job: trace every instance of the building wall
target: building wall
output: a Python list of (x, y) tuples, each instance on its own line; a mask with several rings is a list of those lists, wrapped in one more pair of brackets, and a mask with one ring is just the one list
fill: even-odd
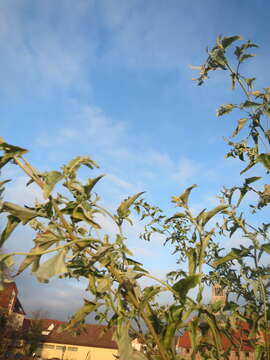
[(111, 349), (99, 348), (83, 346), (69, 345), (50, 343), (44, 343), (40, 349), (36, 352), (44, 359), (58, 358), (62, 360), (115, 360), (114, 354), (115, 355), (119, 354), (116, 349)]
[[(240, 351), (240, 353), (239, 354), (234, 351), (231, 351), (230, 353), (229, 360), (254, 360), (255, 358), (254, 352)], [(180, 348), (178, 351), (179, 354), (186, 360), (190, 360), (192, 351), (191, 349), (184, 348)], [(201, 357), (198, 355), (196, 355), (196, 360), (201, 360)]]

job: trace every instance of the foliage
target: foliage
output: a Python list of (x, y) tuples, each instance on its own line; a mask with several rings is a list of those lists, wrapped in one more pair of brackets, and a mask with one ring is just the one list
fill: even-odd
[(37, 350), (38, 346), (41, 342), (42, 336), (42, 323), (43, 311), (39, 310), (32, 313), (32, 316), (29, 327), (25, 333), (24, 336), (26, 347), (26, 353), (27, 355), (31, 355)]
[(0, 359), (5, 359), (7, 353), (13, 353), (13, 354), (17, 353), (18, 349), (23, 341), (24, 335), (24, 330), (16, 325), (16, 322), (14, 318), (12, 313), (8, 313), (7, 309), (0, 309), (0, 331), (1, 335), (0, 340)]
[(34, 353), (38, 346), (41, 341), (42, 335), (42, 325), (41, 320), (32, 320), (31, 323), (30, 327), (25, 337), (25, 339), (27, 347), (26, 351), (28, 355), (32, 355)]
[[(19, 166), (29, 177), (29, 184), (34, 182), (42, 189), (44, 200), (31, 207), (22, 207), (12, 203), (2, 202), (0, 211), (7, 214), (7, 225), (0, 237), (1, 247), (19, 224), (30, 227), (36, 231), (32, 249), (25, 253), (17, 252), (0, 255), (0, 268), (11, 266), (16, 255), (25, 255), (17, 274), (29, 267), (40, 282), (47, 282), (55, 275), (74, 279), (87, 278), (89, 297), (69, 322), (69, 328), (81, 325), (89, 313), (96, 313), (96, 321), (107, 322), (108, 328), (116, 327), (115, 336), (119, 346), (120, 359), (141, 360), (175, 360), (181, 358), (181, 354), (177, 354), (174, 343), (176, 335), (188, 328), (192, 345), (192, 360), (199, 352), (204, 359), (228, 359), (230, 353), (222, 347), (222, 338), (232, 342), (235, 350), (240, 350), (243, 343), (252, 344), (256, 350), (256, 359), (270, 358), (268, 333), (269, 329), (269, 266), (266, 260), (270, 252), (270, 244), (268, 234), (269, 224), (251, 225), (243, 213), (243, 199), (251, 192), (258, 196), (258, 201), (251, 205), (254, 213), (267, 206), (270, 201), (270, 192), (268, 183), (261, 190), (253, 186), (262, 176), (255, 176), (244, 179), (243, 185), (223, 190), (219, 198), (221, 203), (211, 210), (204, 209), (198, 214), (193, 214), (189, 204), (189, 198), (196, 185), (191, 186), (180, 195), (172, 198), (178, 212), (167, 217), (159, 207), (149, 205), (142, 197), (143, 193), (136, 194), (123, 201), (114, 213), (102, 207), (99, 196), (93, 190), (102, 177), (89, 178), (84, 184), (79, 179), (78, 172), (81, 166), (87, 166), (91, 171), (99, 166), (89, 157), (77, 157), (59, 170), (41, 173), (25, 159), (26, 150), (2, 141), (0, 147), (3, 155), (0, 159), (0, 167), (12, 162)], [(231, 149), (226, 156), (238, 158), (248, 165), (241, 171), (242, 175), (256, 165), (262, 166), (268, 174), (270, 165), (268, 117), (270, 113), (269, 88), (259, 91), (254, 88), (255, 78), (247, 78), (240, 74), (241, 65), (255, 54), (248, 53), (249, 49), (257, 46), (249, 41), (235, 47), (234, 56), (236, 60), (235, 67), (231, 63), (228, 53), (239, 36), (225, 38), (219, 37), (214, 47), (209, 51), (206, 63), (199, 67), (200, 73), (197, 80), (199, 85), (203, 84), (210, 72), (218, 69), (229, 72), (233, 89), (241, 88), (245, 98), (240, 104), (224, 104), (219, 109), (216, 115), (221, 116), (236, 111), (243, 113), (232, 135), (233, 139), (249, 129), (244, 139), (236, 142), (230, 139), (228, 143)], [(134, 208), (142, 221), (147, 221), (141, 239), (150, 240), (153, 234), (160, 233), (165, 237), (165, 242), (173, 245), (178, 257), (176, 269), (168, 274), (166, 281), (153, 277), (135, 258), (127, 247), (123, 226), (124, 221), (132, 224), (130, 215)], [(203, 293), (205, 285), (219, 283), (243, 302), (232, 302), (227, 298), (225, 303), (203, 304)], [(223, 256), (217, 239), (231, 237), (236, 231), (246, 241)], [(102, 216), (108, 216), (118, 229), (116, 235), (106, 234), (102, 226)], [(242, 323), (249, 323), (249, 333), (245, 339), (232, 336)], [(147, 347), (144, 353), (136, 352), (129, 344), (135, 336)], [(157, 298), (163, 291), (172, 294), (173, 302), (167, 305), (160, 305)], [(153, 285), (144, 287), (139, 280), (146, 277), (154, 279)], [(190, 290), (196, 293), (194, 298), (190, 296)], [(5, 281), (2, 271), (1, 283)], [(182, 265), (187, 262), (187, 269)]]

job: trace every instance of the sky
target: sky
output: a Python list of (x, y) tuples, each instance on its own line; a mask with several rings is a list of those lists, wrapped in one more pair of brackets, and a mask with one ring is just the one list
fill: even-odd
[[(41, 171), (56, 170), (76, 155), (88, 155), (98, 162), (106, 176), (97, 188), (105, 205), (114, 210), (125, 197), (144, 190), (147, 201), (164, 209), (169, 213), (175, 211), (170, 202), (171, 196), (180, 194), (186, 187), (195, 183), (199, 185), (192, 198), (192, 206), (195, 212), (206, 207), (211, 208), (217, 203), (216, 196), (223, 185), (229, 186), (240, 182), (238, 162), (224, 159), (227, 148), (223, 137), (229, 136), (236, 126), (235, 118), (216, 119), (215, 112), (220, 104), (240, 100), (239, 92), (231, 92), (229, 80), (221, 73), (213, 74), (205, 86), (199, 87), (190, 79), (197, 75), (189, 65), (201, 65), (206, 59), (206, 46), (212, 46), (218, 34), (229, 36), (238, 34), (260, 45), (255, 61), (246, 62), (245, 73), (257, 76), (258, 88), (270, 85), (269, 63), (269, 21), (270, 3), (265, 0), (249, 1), (187, 0), (75, 0), (42, 1), (38, 0), (3, 0), (0, 5), (0, 56), (1, 79), (0, 98), (1, 136), (8, 142), (30, 150), (27, 159)], [(27, 272), (17, 279), (21, 301), (27, 313), (42, 308), (52, 318), (65, 319), (81, 305), (85, 283), (53, 279), (49, 285), (41, 284)], [(142, 226), (136, 222), (134, 227), (127, 229), (128, 244), (138, 258), (155, 274), (161, 276), (174, 268), (175, 257), (170, 256), (170, 249), (162, 248), (162, 240), (158, 238), (149, 244), (137, 239)], [(35, 187), (25, 189), (26, 177), (17, 168), (9, 167), (0, 175), (4, 178), (12, 177), (13, 181), (7, 188), (5, 200), (26, 204), (30, 204), (41, 195)], [(30, 247), (32, 234), (27, 228), (19, 228), (12, 236), (6, 250), (24, 250)], [(104, 228), (111, 230), (105, 219)], [(5, 226), (3, 217), (0, 226)]]

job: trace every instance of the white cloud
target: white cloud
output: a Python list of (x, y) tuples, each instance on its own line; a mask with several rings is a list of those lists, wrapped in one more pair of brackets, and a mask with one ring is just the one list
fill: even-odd
[(125, 190), (135, 191), (136, 189), (134, 185), (124, 180), (113, 174), (108, 174), (107, 177), (112, 183), (121, 188)]
[[(65, 88), (76, 88), (84, 91), (89, 88), (83, 76), (83, 70), (86, 64), (90, 67), (91, 59), (96, 45), (88, 40), (83, 34), (77, 31), (77, 27), (80, 23), (80, 9), (82, 1), (77, 1), (76, 6), (72, 5), (72, 10), (65, 6), (65, 2), (60, 2), (57, 7), (49, 1), (44, 3), (40, 2), (33, 4), (33, 16), (29, 15), (26, 20), (23, 9), (28, 7), (25, 0), (21, 2), (15, 1), (10, 1), (1, 4), (0, 21), (1, 26), (0, 39), (0, 45), (1, 53), (5, 55), (1, 57), (1, 66), (5, 68), (2, 79), (5, 95), (9, 94), (11, 97), (24, 96), (29, 90), (29, 86), (35, 94), (52, 95), (56, 87)], [(61, 15), (54, 24), (54, 19), (61, 10)]]
[(16, 178), (15, 178), (13, 182), (9, 183), (6, 185), (6, 189), (4, 193), (4, 200), (7, 201), (16, 203), (20, 205), (32, 205), (34, 204), (36, 200), (41, 201), (43, 198), (41, 189), (35, 184), (32, 184), (27, 187), (26, 188), (26, 184), (29, 180), (30, 179), (26, 176), (20, 176)]
[(186, 158), (182, 158), (178, 163), (175, 170), (172, 175), (172, 178), (177, 181), (181, 183), (179, 184), (184, 184), (191, 179), (199, 172), (200, 168), (200, 166), (190, 159)]
[(127, 130), (127, 126), (126, 123), (118, 121), (114, 121), (104, 113), (102, 109), (96, 106), (83, 104), (74, 103), (69, 105), (71, 105), (71, 109), (77, 113), (70, 120), (71, 126), (69, 126), (55, 130), (52, 135), (51, 132), (43, 133), (37, 137), (36, 142), (40, 145), (46, 147), (56, 146), (68, 144), (70, 140), (75, 140), (87, 144), (91, 141), (92, 145), (99, 148), (102, 148), (103, 152), (108, 152), (112, 148), (118, 150), (118, 144), (126, 134)]
[(72, 140), (78, 140), (80, 135), (79, 131), (75, 129), (69, 128), (64, 128), (59, 130), (57, 134), (52, 135), (48, 133), (43, 133), (37, 137), (36, 142), (40, 145), (45, 147), (58, 146), (64, 144), (69, 141)]

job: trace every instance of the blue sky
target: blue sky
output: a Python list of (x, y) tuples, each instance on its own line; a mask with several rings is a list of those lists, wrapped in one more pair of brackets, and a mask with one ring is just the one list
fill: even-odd
[[(190, 79), (196, 75), (189, 65), (200, 65), (206, 58), (205, 47), (212, 44), (219, 33), (228, 36), (238, 34), (259, 44), (258, 55), (255, 61), (247, 63), (245, 71), (258, 77), (258, 87), (269, 85), (269, 19), (270, 5), (268, 1), (224, 1), (128, 0), (72, 0), (45, 1), (10, 0), (1, 2), (0, 9), (1, 88), (0, 96), (1, 135), (9, 142), (29, 149), (28, 159), (41, 170), (55, 170), (76, 155), (89, 155), (98, 162), (107, 176), (98, 188), (104, 203), (113, 209), (125, 197), (139, 191), (146, 191), (147, 200), (171, 212), (170, 197), (178, 194), (189, 185), (196, 183), (200, 186), (193, 197), (192, 207), (196, 210), (213, 206), (216, 201), (214, 197), (223, 186), (239, 182), (239, 163), (223, 159), (227, 148), (222, 137), (229, 136), (236, 123), (229, 117), (220, 120), (215, 117), (216, 108), (222, 103), (237, 102), (240, 94), (231, 92), (229, 81), (220, 73), (215, 74), (205, 86), (199, 87)], [(49, 312), (50, 316), (63, 319), (79, 307), (83, 284), (53, 280), (49, 286), (40, 284), (26, 273), (18, 279), (23, 304), (29, 313), (31, 309), (42, 307)], [(128, 229), (129, 243), (134, 252), (152, 271), (161, 276), (173, 267), (171, 258), (165, 254), (158, 239), (151, 245), (142, 243), (136, 235), (141, 226), (136, 223), (134, 229)], [(6, 200), (30, 203), (40, 195), (36, 189), (24, 190), (25, 177), (16, 169), (9, 167), (2, 177), (15, 176), (7, 191)], [(31, 234), (27, 229), (19, 229), (12, 238), (9, 247), (24, 249), (30, 244)]]

